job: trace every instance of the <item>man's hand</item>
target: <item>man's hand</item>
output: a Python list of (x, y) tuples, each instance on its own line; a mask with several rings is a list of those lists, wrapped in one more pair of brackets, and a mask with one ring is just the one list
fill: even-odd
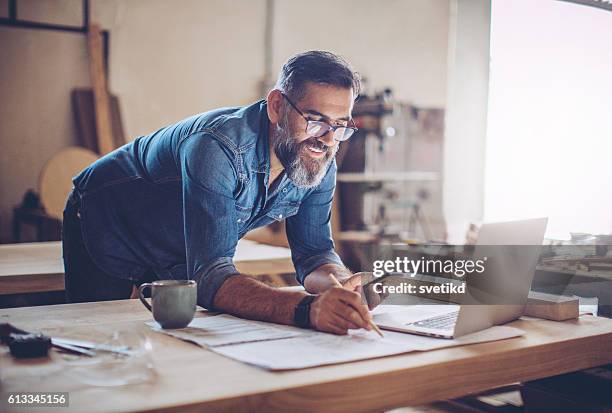
[(333, 287), (318, 296), (312, 304), (310, 310), (310, 320), (312, 327), (317, 330), (341, 335), (346, 334), (349, 329), (356, 329), (363, 328), (369, 330), (371, 329), (370, 324), (371, 318), (367, 306), (363, 304), (360, 294), (345, 288)]
[[(339, 281), (343, 288), (349, 290), (349, 291), (360, 292), (362, 283), (362, 278), (361, 273), (356, 273), (358, 274), (353, 275), (346, 279), (342, 280), (337, 280)], [(333, 274), (329, 275), (333, 276)]]
[(372, 284), (367, 285), (370, 281), (374, 280), (372, 273), (366, 272), (359, 272), (342, 281), (339, 281), (345, 289), (356, 292), (363, 296), (365, 299), (369, 310), (372, 310), (380, 304), (388, 295), (388, 293), (377, 293), (375, 292)]

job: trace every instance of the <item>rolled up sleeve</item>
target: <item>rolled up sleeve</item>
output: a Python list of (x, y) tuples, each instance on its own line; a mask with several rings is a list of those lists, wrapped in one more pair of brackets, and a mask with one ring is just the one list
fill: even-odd
[(292, 259), (296, 272), (296, 278), (303, 286), (305, 277), (321, 265), (333, 263), (339, 265), (344, 265), (334, 249), (334, 245), (331, 234), (331, 210), (336, 178), (336, 166), (335, 161), (331, 165), (323, 180), (302, 202), (296, 215), (287, 219), (286, 231), (292, 253)]
[(239, 273), (233, 263), (233, 259), (238, 239), (235, 203), (233, 192), (237, 182), (237, 176), (231, 153), (212, 137), (206, 134), (196, 134), (185, 139), (179, 147), (182, 181), (184, 226), (187, 268), (188, 277), (196, 281), (198, 286), (198, 304), (208, 309), (214, 309), (213, 303), (216, 293), (226, 279)]

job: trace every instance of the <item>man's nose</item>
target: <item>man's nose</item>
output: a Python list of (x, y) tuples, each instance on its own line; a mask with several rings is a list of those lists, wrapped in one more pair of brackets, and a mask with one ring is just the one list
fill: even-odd
[(325, 144), (326, 146), (331, 147), (335, 145), (336, 144), (336, 140), (334, 138), (334, 130), (330, 129), (327, 133), (317, 139)]

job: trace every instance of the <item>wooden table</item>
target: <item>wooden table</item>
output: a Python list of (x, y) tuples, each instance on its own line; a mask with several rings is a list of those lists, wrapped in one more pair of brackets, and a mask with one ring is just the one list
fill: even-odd
[(562, 323), (542, 320), (517, 320), (509, 325), (525, 330), (525, 336), (502, 341), (409, 354), (288, 372), (271, 372), (229, 359), (191, 344), (149, 330), (142, 324), (152, 317), (136, 299), (110, 302), (74, 304), (0, 310), (0, 320), (28, 330), (40, 329), (51, 335), (79, 338), (108, 334), (117, 329), (142, 329), (151, 339), (158, 376), (154, 382), (113, 388), (88, 386), (72, 379), (57, 360), (61, 355), (54, 353), (51, 361), (34, 361), (18, 362), (11, 358), (6, 347), (0, 345), (0, 363), (3, 367), (1, 395), (3, 401), (11, 391), (64, 391), (70, 393), (70, 411), (79, 412), (158, 412), (279, 411), (304, 412), (317, 411), (358, 412), (375, 411), (457, 397), (510, 383), (536, 379), (606, 364), (612, 362), (612, 320), (589, 316)]
[[(64, 291), (64, 271), (61, 242), (41, 242), (37, 243), (5, 244), (0, 246), (0, 295), (55, 291)], [(239, 240), (234, 261), (239, 271), (256, 276), (263, 275), (277, 275), (295, 272), (291, 259), (291, 251), (287, 248), (270, 246), (247, 240)]]

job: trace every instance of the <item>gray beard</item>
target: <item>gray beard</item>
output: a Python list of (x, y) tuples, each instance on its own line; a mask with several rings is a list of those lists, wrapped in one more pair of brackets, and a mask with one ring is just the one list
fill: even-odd
[(301, 188), (310, 188), (315, 187), (320, 184), (325, 175), (329, 165), (333, 159), (337, 152), (339, 145), (336, 145), (332, 148), (326, 148), (327, 153), (322, 159), (316, 159), (311, 157), (305, 153), (307, 145), (311, 145), (321, 148), (324, 146), (315, 138), (309, 138), (299, 143), (296, 142), (288, 128), (284, 128), (277, 124), (275, 132), (273, 147), (275, 153), (285, 170), (285, 172), (294, 185)]

